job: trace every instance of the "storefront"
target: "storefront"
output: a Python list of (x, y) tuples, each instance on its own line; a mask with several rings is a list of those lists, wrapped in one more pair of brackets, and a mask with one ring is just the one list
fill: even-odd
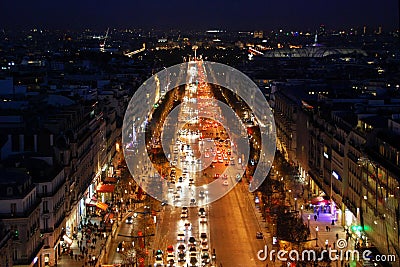
[(113, 201), (113, 194), (115, 187), (115, 185), (111, 184), (99, 184), (96, 189), (97, 198), (102, 202), (109, 202)]
[(70, 247), (72, 244), (72, 239), (67, 236), (68, 235), (63, 235), (63, 236), (60, 242), (61, 248), (61, 253), (64, 254), (68, 254), (70, 249)]
[(77, 230), (76, 227), (78, 223), (79, 219), (77, 215), (79, 214), (79, 212), (78, 208), (79, 204), (72, 209), (71, 214), (67, 220), (66, 223), (66, 236), (69, 236), (67, 237), (72, 238), (73, 233), (78, 231)]

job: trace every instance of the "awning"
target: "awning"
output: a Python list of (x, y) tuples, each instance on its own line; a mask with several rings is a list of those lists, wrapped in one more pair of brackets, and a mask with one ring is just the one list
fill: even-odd
[(72, 240), (66, 235), (63, 236), (64, 241), (70, 245), (72, 244)]
[(108, 206), (107, 204), (101, 202), (97, 202), (96, 204), (96, 208), (97, 207), (105, 211), (107, 210)]
[(114, 177), (106, 177), (104, 181), (106, 183), (117, 183), (118, 179)]
[(318, 196), (320, 197), (316, 197), (311, 200), (311, 204), (314, 205), (326, 205), (330, 203), (330, 200), (326, 199), (326, 197)]
[(98, 185), (96, 191), (100, 193), (110, 193), (114, 192), (115, 185), (107, 184), (100, 184), (102, 185)]
[(97, 202), (97, 201), (89, 199), (88, 198), (85, 202), (86, 206), (96, 206)]

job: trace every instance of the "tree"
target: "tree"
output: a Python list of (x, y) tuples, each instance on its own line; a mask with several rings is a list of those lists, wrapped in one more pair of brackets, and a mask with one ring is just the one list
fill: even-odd
[(288, 241), (294, 243), (299, 243), (307, 241), (307, 239), (310, 233), (308, 227), (303, 223), (302, 219), (298, 217), (297, 212), (289, 212), (284, 209), (280, 209), (277, 213), (277, 236), (279, 240), (283, 240)]

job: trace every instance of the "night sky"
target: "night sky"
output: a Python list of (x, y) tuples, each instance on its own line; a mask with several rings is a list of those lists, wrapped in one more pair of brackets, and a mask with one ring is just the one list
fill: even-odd
[(373, 27), (380, 25), (385, 29), (392, 30), (398, 28), (398, 0), (328, 0), (278, 0), (274, 1), (264, 0), (253, 0), (250, 5), (244, 0), (219, 1), (215, 0), (184, 1), (180, 0), (133, 0), (127, 1), (115, 0), (3, 0), (0, 3), (0, 28), (25, 27), (67, 28), (80, 29), (87, 27), (100, 29), (108, 27), (151, 28), (165, 29), (176, 28), (188, 30), (193, 29), (221, 28), (235, 30), (248, 30), (261, 29), (265, 30), (281, 28), (295, 30), (314, 29), (321, 24), (325, 24), (328, 29), (335, 29), (366, 25)]

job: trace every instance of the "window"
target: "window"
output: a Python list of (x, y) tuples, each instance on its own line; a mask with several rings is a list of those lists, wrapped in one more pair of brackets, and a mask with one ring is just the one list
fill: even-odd
[(45, 197), (47, 194), (47, 185), (43, 185), (42, 188), (42, 192)]
[(11, 214), (15, 215), (13, 214), (16, 214), (17, 210), (16, 205), (16, 203), (11, 203), (10, 207), (11, 213)]
[(43, 218), (43, 227), (45, 230), (48, 229), (48, 218)]
[(48, 201), (43, 201), (43, 213), (48, 213)]
[(20, 150), (19, 143), (19, 135), (12, 135), (12, 152), (18, 152)]
[(11, 187), (7, 187), (7, 196), (12, 196), (13, 194), (13, 188)]
[(24, 150), (27, 151), (34, 151), (34, 136), (32, 135), (25, 135), (24, 138), (25, 136), (24, 145)]

